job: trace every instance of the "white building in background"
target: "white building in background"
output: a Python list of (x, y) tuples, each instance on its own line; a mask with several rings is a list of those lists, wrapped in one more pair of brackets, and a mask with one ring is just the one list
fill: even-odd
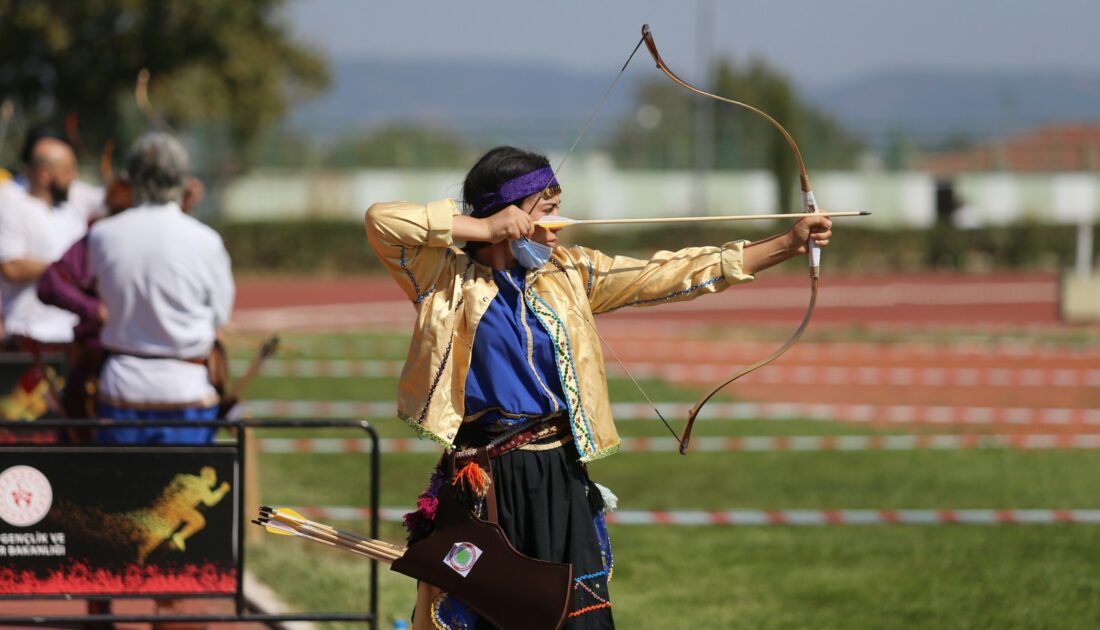
[[(359, 221), (369, 204), (383, 200), (428, 201), (444, 197), (460, 197), (464, 171), (377, 170), (317, 172), (258, 170), (229, 184), (224, 195), (223, 218), (236, 221), (320, 218)], [(982, 173), (954, 175), (954, 186), (965, 213), (964, 227), (1004, 224), (1020, 220), (1072, 224), (1100, 221), (1100, 173), (1069, 172), (1036, 174)], [(604, 218), (699, 215), (692, 205), (697, 196), (693, 192), (701, 180), (691, 171), (656, 171), (616, 170), (606, 160), (593, 157), (568, 163), (560, 176), (564, 188), (562, 213), (572, 218)], [(859, 224), (882, 228), (931, 226), (936, 220), (935, 195), (938, 176), (920, 172), (884, 172), (871, 169), (861, 172), (810, 172), (820, 207), (833, 211), (869, 210), (874, 213)], [(775, 179), (766, 171), (716, 171), (706, 176), (705, 186), (710, 214), (767, 213), (779, 211)]]

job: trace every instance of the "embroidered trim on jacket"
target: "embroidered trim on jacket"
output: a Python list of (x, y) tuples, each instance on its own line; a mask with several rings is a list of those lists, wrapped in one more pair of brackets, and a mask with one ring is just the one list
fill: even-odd
[[(448, 343), (442, 358), (430, 385), (424, 405), (416, 420), (417, 424), (422, 425), (426, 418), (432, 400), (450, 356), (452, 350), (454, 338), (454, 331), (457, 324), (458, 314), (465, 300), (465, 294), (458, 301), (454, 309), (451, 325), (451, 330)], [(467, 271), (472, 263), (472, 262), (467, 265)]]
[(724, 280), (724, 276), (719, 276), (679, 291), (674, 292), (662, 297), (643, 299), (621, 305), (614, 308), (599, 312), (593, 314), (603, 314), (612, 312), (621, 308), (654, 303), (677, 298), (709, 286), (718, 282)]
[[(578, 452), (582, 457), (594, 455), (595, 447), (590, 424), (583, 405), (580, 388), (580, 383), (576, 373), (568, 333), (559, 317), (543, 299), (531, 290), (531, 295), (534, 299), (530, 305), (532, 310), (542, 323), (554, 344), (559, 376), (570, 415), (570, 424)], [(547, 320), (553, 322), (552, 326), (547, 324)]]
[(407, 247), (403, 245), (400, 248), (399, 265), (405, 273), (409, 280), (413, 288), (416, 295), (414, 302), (417, 305), (434, 292), (434, 288), (430, 288), (422, 293), (415, 277), (411, 270), (406, 264), (406, 253)]

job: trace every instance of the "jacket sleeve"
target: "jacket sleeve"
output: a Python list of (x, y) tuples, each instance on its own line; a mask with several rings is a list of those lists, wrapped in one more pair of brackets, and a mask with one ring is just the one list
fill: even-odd
[(75, 313), (84, 320), (95, 321), (98, 316), (99, 301), (94, 292), (87, 261), (87, 236), (75, 243), (60, 259), (49, 266), (37, 282), (37, 295), (40, 301)]
[(368, 242), (389, 273), (414, 303), (418, 303), (430, 293), (448, 258), (454, 255), (450, 248), (452, 241), (453, 218), (458, 212), (457, 204), (449, 198), (424, 205), (400, 202), (375, 203), (366, 211), (365, 228)]
[(605, 313), (627, 306), (648, 306), (674, 301), (686, 301), (706, 293), (716, 293), (732, 285), (754, 280), (753, 276), (744, 273), (742, 253), (747, 241), (734, 241), (719, 247), (692, 247), (674, 251), (659, 251), (647, 260), (620, 256), (609, 256), (596, 250), (580, 247), (568, 248), (563, 252), (581, 275), (593, 314)]

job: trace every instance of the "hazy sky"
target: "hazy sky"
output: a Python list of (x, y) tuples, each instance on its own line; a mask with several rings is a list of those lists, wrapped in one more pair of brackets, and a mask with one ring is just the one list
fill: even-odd
[[(764, 57), (803, 83), (817, 84), (858, 77), (874, 70), (907, 67), (1005, 70), (1064, 68), (1100, 71), (1100, 0), (772, 0), (768, 2), (697, 0), (457, 0), (388, 2), (367, 0), (291, 0), (286, 17), (300, 37), (335, 57), (533, 61), (613, 76), (637, 41), (642, 23), (649, 22), (666, 63), (686, 77), (693, 77), (699, 57), (699, 41), (711, 40), (714, 51), (742, 58), (750, 54)], [(700, 20), (700, 3), (710, 7), (711, 19)]]

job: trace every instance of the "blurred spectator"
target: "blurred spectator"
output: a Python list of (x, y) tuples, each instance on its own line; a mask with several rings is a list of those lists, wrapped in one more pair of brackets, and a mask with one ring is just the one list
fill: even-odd
[[(105, 192), (102, 187), (87, 183), (74, 176), (66, 192), (65, 209), (73, 215), (83, 218), (83, 228), (77, 228), (77, 232), (82, 236), (87, 232), (87, 226), (96, 219), (106, 215)], [(28, 131), (21, 151), (20, 158), (25, 167), (24, 171), (16, 175), (12, 181), (18, 186), (29, 192), (31, 186), (29, 172), (36, 148), (41, 141), (50, 140), (63, 143), (72, 154), (72, 146), (64, 136), (49, 128), (37, 127)], [(76, 227), (80, 223), (73, 220), (72, 225)], [(75, 153), (73, 158), (75, 167)]]
[[(94, 394), (98, 387), (98, 379), (104, 356), (99, 337), (102, 326), (107, 316), (106, 308), (99, 298), (88, 264), (88, 235), (71, 246), (60, 259), (49, 266), (40, 278), (38, 284), (38, 297), (43, 303), (64, 309), (77, 315), (80, 319), (74, 328), (74, 350), (69, 369), (66, 388), (63, 393), (62, 406), (68, 418), (95, 418)], [(182, 209), (188, 213), (202, 198), (205, 189), (199, 179), (189, 178), (183, 192)], [(128, 200), (132, 198), (129, 182), (122, 181)], [(111, 213), (116, 214), (129, 208), (111, 206)]]
[[(72, 314), (44, 304), (37, 298), (35, 286), (45, 268), (86, 232), (89, 221), (102, 214), (102, 189), (77, 181), (76, 159), (72, 148), (57, 135), (36, 131), (28, 135), (23, 151), (24, 169), (16, 180), (0, 183), (0, 299), (3, 313), (5, 349), (34, 353), (36, 359), (44, 352), (65, 351), (73, 336), (72, 329), (76, 319)], [(7, 418), (35, 419), (47, 410), (46, 397), (52, 387), (42, 366), (37, 364), (23, 374), (9, 394), (3, 398), (0, 414)]]
[(955, 183), (952, 179), (942, 178), (935, 182), (935, 202), (936, 220), (930, 235), (928, 264), (934, 269), (955, 269), (960, 267), (964, 245), (964, 237), (957, 231), (958, 211), (963, 205), (956, 191)]
[[(190, 170), (189, 159), (183, 145), (171, 135), (153, 132), (138, 139), (127, 158), (127, 171), (136, 207), (96, 223), (88, 238), (88, 270), (107, 312), (100, 339), (108, 357), (103, 366), (98, 396), (99, 417), (121, 420), (216, 420), (219, 400), (206, 365), (218, 335), (218, 328), (228, 321), (235, 292), (228, 254), (218, 233), (183, 212), (181, 206)], [(123, 428), (98, 431), (97, 441), (108, 443), (208, 443), (215, 432), (210, 428), (181, 426)]]
[(25, 172), (11, 184), (0, 186), (0, 293), (3, 303), (3, 315), (6, 346), (11, 349), (44, 350), (43, 344), (55, 345), (71, 342), (75, 318), (71, 313), (43, 304), (36, 296), (35, 283), (48, 266), (86, 233), (89, 222), (102, 214), (102, 189), (78, 182), (75, 155), (67, 143), (54, 135), (30, 135), (24, 150)]

